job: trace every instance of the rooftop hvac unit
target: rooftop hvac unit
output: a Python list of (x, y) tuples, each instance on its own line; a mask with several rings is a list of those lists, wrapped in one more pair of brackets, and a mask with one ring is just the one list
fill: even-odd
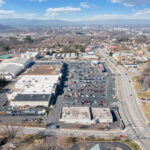
[(50, 69), (53, 69), (53, 67), (50, 67)]

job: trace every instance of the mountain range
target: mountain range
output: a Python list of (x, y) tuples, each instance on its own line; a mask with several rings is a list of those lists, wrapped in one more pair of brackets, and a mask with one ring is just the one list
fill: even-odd
[(78, 21), (72, 22), (61, 20), (39, 20), (34, 19), (34, 20), (23, 19), (19, 18), (21, 19), (0, 19), (0, 23), (2, 27), (2, 25), (13, 26), (60, 26), (77, 25), (150, 25), (150, 19), (148, 20), (137, 20), (139, 19), (135, 20), (125, 19), (107, 20), (92, 20)]

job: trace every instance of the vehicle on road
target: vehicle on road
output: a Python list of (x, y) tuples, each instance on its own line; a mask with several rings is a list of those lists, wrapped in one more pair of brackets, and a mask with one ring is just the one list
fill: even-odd
[(58, 125), (56, 125), (57, 130), (59, 128), (61, 127)]

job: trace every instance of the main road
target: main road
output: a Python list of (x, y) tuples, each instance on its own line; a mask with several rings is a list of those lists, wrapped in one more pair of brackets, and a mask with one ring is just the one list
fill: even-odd
[(108, 67), (110, 67), (110, 68), (114, 74), (118, 77), (118, 83), (120, 106), (120, 110), (121, 116), (126, 126), (125, 133), (126, 136), (132, 140), (133, 140), (139, 143), (140, 146), (145, 150), (149, 150), (150, 148), (150, 128), (146, 119), (142, 111), (140, 106), (139, 101), (136, 94), (131, 81), (130, 77), (127, 73), (125, 69), (120, 66), (118, 66), (116, 67), (114, 62), (112, 61), (108, 55), (102, 52), (101, 55), (106, 59)]

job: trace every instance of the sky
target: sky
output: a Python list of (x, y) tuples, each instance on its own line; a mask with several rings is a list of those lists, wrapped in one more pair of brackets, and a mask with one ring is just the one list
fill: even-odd
[(124, 19), (150, 19), (150, 0), (0, 0), (0, 18), (21, 18), (30, 19), (51, 20), (65, 20), (70, 21), (99, 20), (103, 20)]

